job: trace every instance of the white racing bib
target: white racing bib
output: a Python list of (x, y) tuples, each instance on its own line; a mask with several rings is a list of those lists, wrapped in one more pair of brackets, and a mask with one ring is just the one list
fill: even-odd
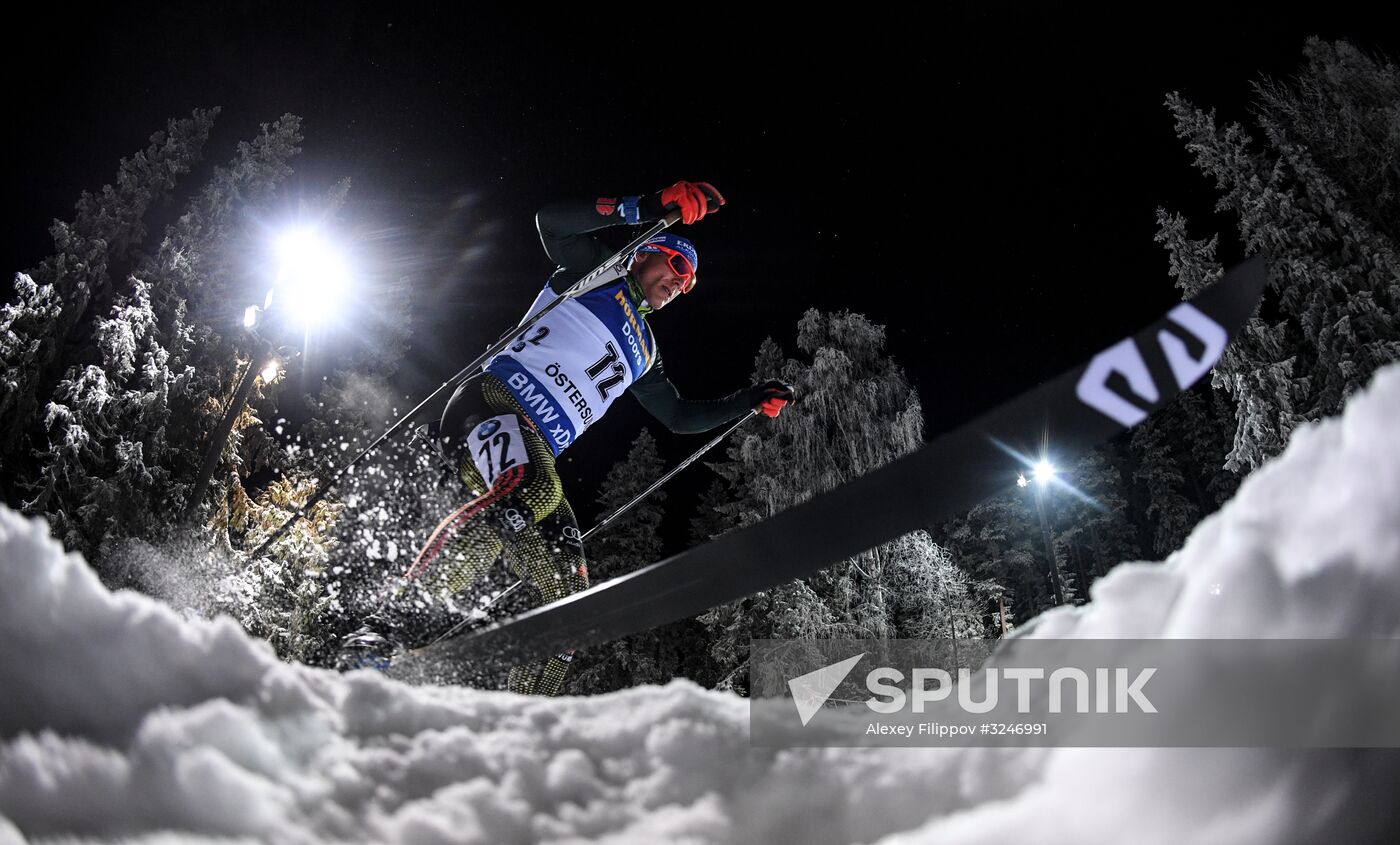
[[(557, 456), (605, 413), (609, 406), (652, 366), (656, 353), (655, 341), (643, 317), (631, 306), (626, 278), (562, 303), (528, 330), (521, 333), (514, 344), (487, 364), (486, 370), (501, 380), (515, 397)], [(555, 293), (547, 285), (534, 302), (527, 318), (554, 301)]]
[(474, 428), (470, 440), (472, 457), (488, 488), (493, 488), (500, 475), (509, 469), (529, 463), (529, 457), (519, 427), (519, 418), (513, 414), (505, 414), (484, 420)]

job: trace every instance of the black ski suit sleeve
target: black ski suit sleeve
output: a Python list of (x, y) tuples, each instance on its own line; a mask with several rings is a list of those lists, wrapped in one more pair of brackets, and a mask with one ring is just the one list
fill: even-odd
[[(610, 249), (592, 233), (611, 226), (625, 225), (624, 219), (616, 211), (616, 205), (610, 205), (601, 199), (574, 200), (551, 203), (536, 213), (536, 226), (547, 257), (559, 267), (549, 281), (555, 293), (562, 293), (577, 280), (611, 256), (615, 250)], [(653, 222), (661, 217), (660, 202), (655, 196), (648, 195), (638, 204), (641, 222)], [(621, 196), (611, 199), (620, 203)]]
[(706, 400), (689, 400), (681, 397), (676, 387), (667, 379), (658, 349), (654, 364), (645, 375), (631, 386), (630, 390), (646, 410), (659, 420), (672, 432), (686, 434), (704, 432), (738, 418), (759, 403), (751, 396), (754, 388), (744, 388), (720, 399)]
[[(562, 293), (614, 253), (592, 233), (611, 226), (625, 225), (622, 217), (608, 204), (596, 199), (559, 201), (543, 207), (536, 215), (537, 228), (546, 254), (559, 267), (548, 283), (556, 293)], [(703, 432), (736, 419), (758, 404), (761, 398), (753, 396), (754, 388), (744, 388), (718, 400), (685, 400), (666, 376), (658, 347), (651, 369), (631, 386), (630, 390), (646, 410), (672, 431), (678, 433), (696, 433)], [(639, 207), (641, 222), (653, 222), (661, 217), (660, 201), (654, 194), (643, 197)]]

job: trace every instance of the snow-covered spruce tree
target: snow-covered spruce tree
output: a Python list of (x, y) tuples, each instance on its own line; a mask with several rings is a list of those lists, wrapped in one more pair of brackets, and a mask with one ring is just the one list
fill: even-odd
[(727, 506), (735, 495), (723, 477), (715, 477), (694, 508), (689, 522), (691, 543), (697, 545), (713, 539), (732, 529), (736, 524), (725, 511)]
[(965, 515), (943, 522), (933, 534), (941, 538), (959, 565), (975, 579), (999, 585), (1012, 618), (1028, 619), (1054, 604), (1053, 586), (1049, 579), (1035, 505), (1029, 492), (1018, 490), (999, 495), (978, 504)]
[(1133, 479), (1144, 487), (1145, 514), (1152, 536), (1150, 548), (1154, 556), (1164, 556), (1179, 548), (1201, 518), (1215, 511), (1236, 488), (1239, 477), (1223, 469), (1233, 427), (1233, 415), (1217, 391), (1207, 388), (1183, 392), (1170, 405), (1133, 430), (1130, 443), (1137, 462)]
[(1079, 495), (1058, 495), (1058, 536), (1066, 551), (1067, 558), (1073, 561), (1072, 569), (1078, 579), (1077, 594), (1087, 598), (1089, 586), (1119, 561), (1140, 557), (1139, 545), (1135, 542), (1131, 511), (1120, 465), (1122, 461), (1114, 441), (1091, 450), (1079, 459), (1067, 475), (1067, 480)]
[[(1227, 390), (1234, 400), (1237, 426), (1225, 468), (1246, 472), (1281, 451), (1294, 427), (1338, 412), (1344, 401), (1381, 366), (1400, 357), (1400, 257), (1398, 251), (1400, 207), (1400, 72), (1392, 62), (1370, 57), (1345, 42), (1329, 43), (1313, 38), (1305, 45), (1306, 66), (1292, 84), (1269, 81), (1257, 84), (1256, 120), (1266, 141), (1260, 149), (1238, 123), (1218, 128), (1213, 112), (1204, 113), (1176, 93), (1165, 101), (1198, 168), (1215, 178), (1222, 195), (1217, 209), (1236, 212), (1245, 251), (1271, 254), (1271, 297), (1212, 371), (1212, 386)], [(1191, 240), (1184, 218), (1159, 209), (1157, 240), (1165, 244), (1178, 285), (1190, 295), (1220, 275), (1215, 238)]]
[[(16, 277), (17, 300), (0, 309), (0, 359), (5, 375), (0, 384), (0, 474), (8, 503), (32, 513), (49, 513), (56, 533), (70, 547), (94, 557), (108, 530), (126, 531), (147, 525), (153, 497), (179, 492), (161, 488), (161, 479), (148, 468), (179, 460), (179, 445), (169, 445), (163, 427), (169, 388), (184, 373), (169, 361), (167, 350), (188, 341), (179, 313), (162, 313), (159, 292), (127, 275), (141, 259), (148, 210), (169, 196), (179, 178), (199, 161), (217, 110), (196, 111), (191, 119), (170, 121), (166, 130), (152, 136), (148, 148), (120, 162), (116, 181), (98, 193), (83, 192), (71, 222), (55, 221), (51, 229), (56, 251), (35, 269)], [(104, 501), (121, 501), (123, 487), (137, 496), (120, 521), (96, 513)]]
[[(855, 313), (826, 314), (810, 309), (799, 322), (797, 344), (808, 360), (783, 360), (782, 350), (771, 339), (764, 341), (756, 360), (755, 377), (779, 376), (795, 386), (800, 402), (774, 421), (762, 420), (728, 448), (729, 462), (712, 466), (725, 480), (735, 499), (718, 508), (733, 528), (758, 521), (877, 468), (922, 445), (922, 413), (918, 398), (902, 371), (884, 352), (884, 328)], [(728, 675), (744, 665), (749, 638), (844, 637), (897, 638), (895, 590), (910, 578), (932, 577), (942, 570), (923, 558), (934, 546), (911, 541), (884, 545), (805, 578), (767, 590), (702, 616), (714, 636), (712, 652)], [(951, 609), (956, 617), (976, 616), (980, 610), (971, 594), (950, 583), (946, 593), (962, 605)], [(949, 614), (946, 607), (929, 617)]]
[(1311, 37), (1303, 48), (1308, 64), (1292, 85), (1267, 80), (1255, 86), (1260, 100), (1259, 121), (1272, 138), (1306, 147), (1310, 156), (1344, 192), (1354, 213), (1366, 220), (1394, 243), (1400, 236), (1400, 162), (1395, 155), (1400, 149), (1400, 74), (1392, 59), (1368, 56), (1346, 41), (1330, 43)]
[[(146, 224), (133, 222), (120, 265), (130, 272), (124, 283), (93, 292), (87, 311), (70, 331), (72, 338), (90, 337), (90, 345), (68, 344), (67, 369), (52, 391), (42, 421), (47, 448), (36, 449), (38, 479), (28, 484), (39, 493), (25, 504), (30, 512), (49, 511), (57, 533), (101, 567), (111, 550), (128, 536), (156, 537), (169, 527), (171, 515), (180, 513), (190, 474), (198, 461), (197, 439), (204, 435), (200, 412), (208, 402), (198, 384), (224, 363), (225, 369), (237, 363), (235, 354), (220, 358), (207, 340), (213, 330), (191, 318), (187, 305), (198, 305), (201, 289), (181, 287), (182, 276), (193, 275), (203, 281), (218, 280), (217, 272), (197, 267), (203, 257), (197, 250), (219, 236), (219, 224), (246, 209), (230, 201), (230, 194), (242, 190), (241, 199), (255, 203), (263, 188), (267, 165), (289, 155), (283, 137), (267, 134), (256, 143), (243, 145), (232, 169), (216, 168), (215, 176), (171, 229), (155, 256), (140, 248)], [(124, 192), (105, 189), (100, 197), (84, 195), (88, 213), (101, 220), (121, 216)], [(203, 225), (199, 238), (181, 240), (178, 236), (194, 216)], [(196, 113), (202, 139), (213, 113)], [(64, 265), (61, 255), (45, 264)], [(119, 181), (129, 183), (127, 164)]]
[(1183, 466), (1183, 462), (1175, 447), (1176, 441), (1172, 436), (1173, 428), (1166, 425), (1142, 425), (1133, 432), (1131, 446), (1139, 460), (1133, 479), (1145, 488), (1146, 518), (1152, 528), (1152, 552), (1162, 557), (1178, 548), (1203, 515), (1201, 508), (1186, 495), (1186, 476), (1191, 470)]

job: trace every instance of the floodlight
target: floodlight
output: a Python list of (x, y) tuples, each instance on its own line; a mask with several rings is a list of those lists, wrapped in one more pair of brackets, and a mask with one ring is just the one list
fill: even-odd
[(310, 229), (293, 229), (277, 239), (277, 251), (280, 267), (276, 283), (280, 306), (305, 324), (310, 325), (325, 319), (338, 305), (348, 287), (350, 276), (348, 268), (340, 254), (316, 232)]

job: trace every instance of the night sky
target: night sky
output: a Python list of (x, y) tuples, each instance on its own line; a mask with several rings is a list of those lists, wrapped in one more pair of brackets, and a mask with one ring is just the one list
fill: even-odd
[[(1158, 205), (1189, 214), (1197, 237), (1222, 230), (1222, 259), (1241, 257), (1230, 218), (1213, 215), (1214, 188), (1191, 164), (1162, 101), (1173, 89), (1225, 120), (1247, 120), (1251, 80), (1295, 73), (1310, 33), (1400, 57), (1400, 41), (1375, 12), (1370, 18), (1321, 5), (1309, 12), (1185, 10), (1176, 5), (1099, 15), (981, 5), (930, 8), (921, 18), (851, 14), (851, 19), (737, 15), (726, 21), (701, 9), (656, 6), (645, 15), (595, 3), (560, 21), (539, 5), (518, 15), (414, 11), (409, 4), (307, 5), (240, 2), (214, 13), (152, 6), (80, 16), (65, 8), (10, 30), (11, 126), (3, 255), (6, 272), (33, 267), (48, 253), (50, 220), (70, 217), (79, 192), (112, 181), (119, 159), (145, 146), (149, 134), (198, 107), (223, 107), (205, 159), (220, 164), (260, 125), (290, 111), (304, 118), (305, 143), (288, 194), (315, 197), (340, 176), (354, 180), (344, 226), (366, 259), (364, 284), (412, 296), (417, 316), (402, 387), (415, 398), (451, 375), (521, 315), (550, 271), (533, 229), (533, 211), (554, 198), (651, 192), (682, 178), (712, 181), (730, 200), (721, 215), (678, 231), (696, 240), (703, 264), (698, 289), (653, 318), (669, 373), (684, 394), (704, 399), (747, 384), (757, 344), (769, 333), (793, 353), (796, 321), (808, 307), (859, 310), (889, 328), (889, 347), (922, 394), (929, 435), (950, 427), (990, 402), (1045, 379), (1149, 321), (1176, 300), (1163, 250), (1152, 239)], [(631, 400), (620, 402), (563, 466), (571, 498), (587, 525), (596, 482), (648, 416)], [(663, 437), (663, 456), (674, 463), (705, 440)], [(675, 494), (685, 502), (706, 480), (703, 468)]]

